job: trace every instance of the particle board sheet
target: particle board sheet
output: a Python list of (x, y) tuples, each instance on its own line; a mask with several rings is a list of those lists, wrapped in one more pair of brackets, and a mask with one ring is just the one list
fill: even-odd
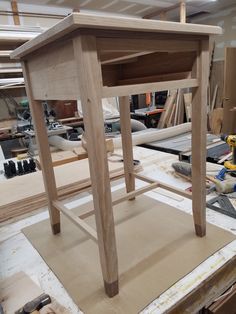
[[(175, 208), (143, 195), (134, 200), (124, 202), (114, 207), (120, 279), (120, 294), (111, 299), (106, 296), (103, 289), (103, 284), (97, 245), (66, 218), (62, 217), (62, 233), (53, 237), (51, 233), (49, 221), (44, 221), (23, 229), (23, 232), (61, 282), (73, 300), (85, 314), (94, 313), (98, 314), (117, 313), (138, 313), (163, 292), (195, 268), (210, 256), (228, 243), (235, 239), (234, 235), (211, 224), (207, 224), (207, 236), (203, 238), (196, 238), (193, 227), (192, 216)], [(92, 201), (74, 210), (77, 215), (92, 208)], [(94, 216), (85, 220), (95, 229)]]

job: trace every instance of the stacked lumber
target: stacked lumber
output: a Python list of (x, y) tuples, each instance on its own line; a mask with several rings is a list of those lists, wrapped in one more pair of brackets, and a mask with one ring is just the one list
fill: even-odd
[[(42, 174), (41, 170), (37, 172), (12, 178), (6, 181), (0, 182), (1, 197), (0, 202), (0, 222), (43, 207), (47, 205), (47, 204)], [(59, 199), (67, 198), (83, 190), (89, 189), (91, 186), (88, 159), (81, 160), (62, 165), (54, 168), (55, 177), (58, 190)], [(123, 164), (119, 163), (109, 163), (110, 177), (115, 178), (120, 177), (123, 173)]]
[[(51, 154), (53, 167), (68, 163), (78, 160), (76, 154), (70, 151), (62, 151), (58, 152), (52, 152)], [(34, 158), (38, 169), (41, 170), (41, 167), (40, 158), (41, 157), (37, 156)]]
[(164, 106), (164, 111), (161, 116), (158, 124), (158, 128), (164, 128), (179, 125), (185, 122), (185, 116), (187, 121), (187, 122), (191, 121), (191, 108), (192, 94), (190, 93), (183, 93), (183, 90), (179, 89), (178, 90), (172, 91), (171, 91), (169, 96), (167, 98), (166, 102)]

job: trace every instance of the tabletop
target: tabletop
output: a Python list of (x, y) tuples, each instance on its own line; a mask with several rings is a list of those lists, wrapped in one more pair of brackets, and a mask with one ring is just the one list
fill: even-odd
[(112, 17), (97, 15), (78, 13), (73, 13), (43, 33), (18, 48), (11, 54), (11, 58), (15, 59), (19, 59), (34, 51), (74, 31), (79, 29), (108, 30), (131, 31), (150, 33), (164, 33), (196, 35), (201, 35), (222, 34), (222, 27), (205, 25), (186, 23), (152, 20), (148, 20), (137, 18)]

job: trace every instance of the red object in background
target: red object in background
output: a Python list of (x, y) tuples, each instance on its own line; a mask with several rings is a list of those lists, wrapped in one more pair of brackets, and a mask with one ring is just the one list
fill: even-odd
[(67, 118), (76, 116), (75, 115), (75, 112), (77, 112), (77, 102), (73, 100), (71, 102), (70, 100), (66, 101), (60, 101), (56, 100), (58, 101), (54, 101), (51, 103), (51, 107), (56, 113), (56, 118), (59, 119)]

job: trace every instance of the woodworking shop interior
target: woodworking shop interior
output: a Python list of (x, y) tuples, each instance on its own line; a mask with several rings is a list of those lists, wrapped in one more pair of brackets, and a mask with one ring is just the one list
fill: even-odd
[(236, 0), (0, 0), (0, 314), (137, 314), (236, 314)]

